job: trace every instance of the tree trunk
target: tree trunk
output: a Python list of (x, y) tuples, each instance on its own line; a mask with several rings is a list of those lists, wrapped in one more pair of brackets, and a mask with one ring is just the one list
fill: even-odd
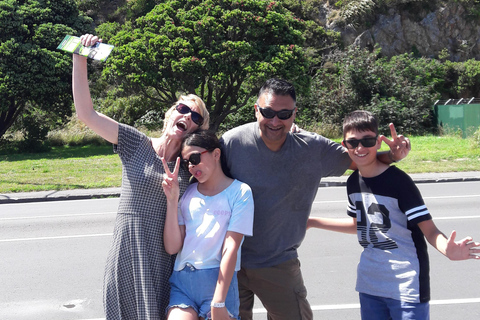
[(4, 110), (0, 112), (0, 138), (4, 135), (7, 130), (11, 127), (18, 116), (20, 115), (23, 110), (25, 106), (24, 102), (20, 103), (16, 103), (14, 98), (12, 97), (9, 102), (8, 110)]

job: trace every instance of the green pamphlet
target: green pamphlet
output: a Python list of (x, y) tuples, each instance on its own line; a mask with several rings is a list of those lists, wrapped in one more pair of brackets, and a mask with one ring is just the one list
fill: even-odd
[(95, 60), (105, 61), (115, 46), (99, 42), (92, 46), (86, 47), (82, 45), (79, 37), (67, 35), (62, 41), (57, 48), (58, 49), (68, 52), (91, 58)]

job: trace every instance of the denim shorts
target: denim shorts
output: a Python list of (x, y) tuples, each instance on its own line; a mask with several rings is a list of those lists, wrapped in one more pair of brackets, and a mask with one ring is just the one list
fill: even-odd
[[(169, 304), (167, 308), (167, 311), (174, 307), (185, 309), (190, 307), (194, 309), (198, 316), (207, 319), (211, 319), (211, 304), (215, 291), (219, 273), (219, 268), (201, 269), (197, 269), (188, 263), (183, 270), (173, 272), (170, 278), (171, 291)], [(239, 320), (239, 298), (238, 289), (237, 272), (235, 272), (232, 278), (226, 299), (225, 304), (231, 318)]]
[(361, 319), (370, 320), (430, 320), (429, 311), (429, 302), (421, 303), (410, 303), (388, 298), (369, 295), (364, 293), (360, 293), (361, 315)]

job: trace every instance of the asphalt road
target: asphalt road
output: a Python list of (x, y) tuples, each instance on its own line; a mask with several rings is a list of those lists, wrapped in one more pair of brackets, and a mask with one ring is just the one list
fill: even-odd
[[(118, 198), (9, 204), (0, 204), (0, 320), (29, 319), (67, 320), (74, 319), (103, 319), (102, 300), (102, 287), (104, 263), (110, 244)], [(361, 250), (355, 236), (319, 230), (310, 230), (299, 252), (310, 301), (316, 319), (359, 319), (358, 296), (354, 289), (356, 268)], [(431, 318), (437, 320), (469, 320), (480, 319), (480, 261), (451, 262), (430, 247), (432, 293)], [(421, 191), (438, 227), (448, 235), (455, 228), (460, 238), (470, 235), (480, 240), (480, 181), (418, 184)], [(345, 217), (345, 187), (320, 188), (311, 215), (337, 217)], [(266, 320), (266, 314), (259, 303), (255, 310), (255, 320)]]

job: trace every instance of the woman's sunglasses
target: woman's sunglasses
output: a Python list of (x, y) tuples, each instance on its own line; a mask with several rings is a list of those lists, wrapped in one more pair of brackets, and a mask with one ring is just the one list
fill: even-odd
[(260, 112), (264, 118), (268, 119), (272, 119), (276, 116), (281, 120), (286, 120), (290, 118), (293, 114), (295, 108), (291, 110), (285, 110), (275, 111), (270, 108), (264, 108), (257, 106)]
[(182, 103), (180, 103), (176, 106), (176, 110), (181, 114), (186, 114), (190, 113), (192, 121), (199, 126), (200, 126), (203, 124), (204, 118), (200, 114), (196, 112), (191, 110), (188, 106)]
[(361, 143), (363, 147), (369, 148), (375, 146), (377, 141), (377, 138), (378, 136), (374, 137), (369, 137), (361, 139), (355, 139), (343, 140), (343, 142), (346, 148), (349, 149), (354, 149), (358, 147), (359, 143)]
[(181, 163), (184, 169), (187, 171), (189, 170), (189, 166), (190, 162), (192, 165), (198, 165), (201, 161), (201, 155), (205, 153), (209, 152), (209, 150), (206, 150), (200, 153), (194, 153), (190, 155), (189, 159), (182, 159)]

